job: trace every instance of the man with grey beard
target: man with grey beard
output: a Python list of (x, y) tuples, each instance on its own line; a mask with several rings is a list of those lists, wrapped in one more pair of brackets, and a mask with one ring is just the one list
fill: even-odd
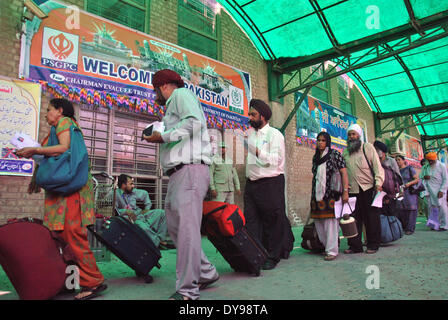
[(384, 171), (377, 153), (373, 145), (362, 141), (363, 133), (362, 128), (357, 124), (352, 124), (348, 129), (348, 133), (347, 148), (343, 151), (343, 156), (346, 162), (349, 181), (349, 195), (356, 198), (356, 204), (352, 216), (355, 218), (358, 230), (358, 236), (348, 239), (349, 248), (343, 253), (350, 254), (363, 252), (361, 237), (361, 232), (363, 224), (366, 226), (367, 248), (366, 253), (371, 254), (376, 253), (379, 248), (381, 237), (380, 213), (377, 207), (372, 207), (372, 202), (377, 192), (382, 190), (382, 186), (384, 181)]

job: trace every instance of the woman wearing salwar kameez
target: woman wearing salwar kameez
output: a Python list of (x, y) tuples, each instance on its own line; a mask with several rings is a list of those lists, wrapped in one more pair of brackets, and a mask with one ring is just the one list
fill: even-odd
[[(44, 225), (53, 231), (57, 231), (59, 235), (69, 246), (74, 255), (79, 272), (79, 284), (82, 289), (75, 297), (76, 300), (83, 300), (93, 298), (108, 287), (104, 283), (104, 278), (97, 266), (87, 238), (87, 226), (95, 223), (93, 184), (90, 172), (87, 184), (79, 190), (67, 196), (45, 190), (44, 215)], [(42, 147), (28, 147), (17, 151), (17, 155), (28, 158), (34, 155), (57, 156), (63, 153), (70, 148), (70, 126), (80, 127), (75, 119), (73, 105), (66, 99), (52, 99), (47, 109), (46, 119), (49, 125), (55, 127), (59, 145), (48, 146), (49, 134), (41, 143)], [(35, 184), (36, 168), (28, 190), (29, 193), (40, 192), (40, 187)]]
[[(313, 219), (319, 239), (324, 246), (326, 255), (324, 260), (329, 261), (333, 260), (337, 257), (339, 250), (338, 237), (339, 239), (339, 222), (335, 217), (334, 204), (341, 196), (344, 203), (348, 202), (348, 177), (344, 158), (337, 150), (331, 149), (331, 136), (326, 132), (322, 132), (318, 134), (316, 144), (316, 151), (313, 160), (312, 172), (313, 172), (311, 205), (311, 210), (310, 217)], [(331, 178), (338, 170), (341, 175), (341, 182), (343, 186), (343, 191), (342, 195), (335, 191), (331, 190)]]
[(403, 179), (404, 185), (404, 195), (403, 200), (399, 202), (400, 208), (402, 214), (400, 215), (406, 220), (403, 226), (406, 235), (410, 235), (414, 233), (416, 224), (417, 217), (418, 203), (418, 195), (410, 193), (409, 187), (418, 183), (419, 181), (418, 175), (415, 170), (411, 166), (406, 163), (404, 156), (400, 155), (396, 156), (396, 161), (400, 169), (400, 173)]

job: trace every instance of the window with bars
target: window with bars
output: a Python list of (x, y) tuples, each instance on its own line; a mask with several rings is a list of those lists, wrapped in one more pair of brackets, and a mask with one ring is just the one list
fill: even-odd
[(353, 114), (353, 105), (351, 101), (340, 97), (340, 109), (346, 113), (351, 114)]
[(216, 12), (217, 8), (217, 4), (214, 2), (206, 0), (178, 0), (178, 45), (207, 56), (218, 60), (218, 21)]
[(316, 86), (312, 87), (311, 91), (311, 95), (316, 98), (324, 102), (329, 103), (330, 103), (329, 98), (329, 92), (328, 88), (326, 88), (326, 82), (324, 82), (325, 85), (321, 86)]
[(149, 11), (149, 1), (143, 0), (86, 0), (86, 4), (85, 6), (87, 11), (93, 13), (110, 20), (124, 25), (142, 32), (148, 32), (147, 24), (149, 27), (149, 21), (147, 12)]
[[(316, 98), (320, 100), (329, 104), (331, 104), (330, 97), (330, 89), (329, 91), (330, 86), (328, 81), (324, 81), (315, 86), (314, 85), (311, 89), (311, 95)], [(323, 65), (316, 65), (310, 67), (311, 77), (309, 77), (313, 80), (315, 80), (320, 79), (323, 75)]]
[[(143, 189), (148, 192), (152, 202), (152, 208), (163, 208), (167, 185), (167, 177), (161, 177), (158, 159), (158, 145), (141, 140), (141, 132), (149, 123), (158, 120), (152, 116), (88, 106), (82, 105), (79, 111), (79, 122), (83, 132), (90, 159), (92, 174), (99, 173), (103, 171), (115, 177), (123, 173), (132, 176), (135, 181), (136, 188)], [(96, 176), (100, 183), (107, 183), (104, 177)]]

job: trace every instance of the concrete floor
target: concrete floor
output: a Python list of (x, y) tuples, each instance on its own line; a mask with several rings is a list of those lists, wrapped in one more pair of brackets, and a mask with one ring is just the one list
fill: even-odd
[[(386, 300), (446, 300), (448, 296), (448, 232), (431, 231), (425, 225), (426, 218), (419, 217), (416, 232), (380, 249), (376, 254), (370, 255), (364, 254), (346, 255), (341, 252), (347, 248), (347, 240), (341, 240), (340, 254), (336, 260), (327, 262), (323, 260), (323, 256), (310, 253), (300, 247), (302, 227), (292, 228), (296, 239), (295, 247), (288, 260), (282, 260), (274, 270), (265, 271), (258, 277), (234, 272), (207, 239), (203, 237), (203, 248), (210, 261), (215, 264), (222, 278), (216, 284), (201, 292), (201, 300)], [(103, 273), (110, 288), (95, 300), (166, 300), (175, 290), (175, 268), (176, 250), (161, 251), (163, 256), (160, 262), (163, 268), (150, 271), (155, 281), (147, 285), (140, 279), (136, 278), (133, 271), (113, 255), (110, 262), (99, 262), (98, 266)], [(0, 291), (11, 291), (7, 294), (0, 295), (0, 300), (17, 300), (18, 296), (2, 269), (0, 269)], [(72, 295), (58, 295), (55, 300), (72, 300)], [(380, 274), (374, 281), (372, 276)]]

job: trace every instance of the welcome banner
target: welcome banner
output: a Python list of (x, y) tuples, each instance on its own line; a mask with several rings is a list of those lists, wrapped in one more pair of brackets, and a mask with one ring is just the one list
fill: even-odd
[[(346, 147), (347, 135), (347, 130), (350, 125), (357, 122), (357, 118), (342, 111), (313, 97), (308, 95), (303, 101), (296, 114), (296, 130), (297, 142), (301, 145), (306, 145), (314, 149), (316, 145), (316, 139), (319, 132), (324, 131), (328, 132), (331, 136), (333, 147), (341, 152)], [(295, 102), (297, 103), (302, 95), (300, 92), (295, 92)]]
[[(164, 116), (164, 109), (155, 103), (155, 93), (151, 84), (153, 74), (160, 69), (173, 69), (181, 75), (189, 89), (199, 98), (206, 116), (209, 127), (217, 128), (248, 129), (248, 104), (251, 96), (250, 75), (240, 70), (141, 32), (126, 27), (92, 14), (55, 1), (45, 1), (38, 6), (49, 16), (43, 20), (36, 18), (26, 22), (26, 35), (22, 43), (21, 76), (31, 80), (40, 81), (44, 90), (58, 96), (63, 96), (73, 101), (111, 108), (115, 106), (159, 116)], [(79, 22), (74, 27), (73, 21)]]
[(409, 164), (417, 168), (421, 168), (420, 160), (424, 158), (424, 155), (422, 145), (420, 140), (412, 136), (402, 133), (399, 139), (403, 139), (405, 153), (404, 155)]

